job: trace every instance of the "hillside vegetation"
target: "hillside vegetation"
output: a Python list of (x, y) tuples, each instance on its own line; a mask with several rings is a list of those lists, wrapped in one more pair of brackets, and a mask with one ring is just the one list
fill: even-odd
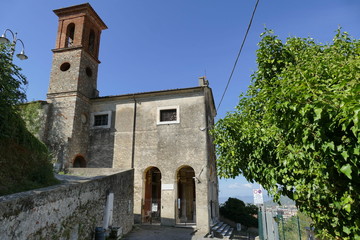
[(18, 105), (24, 102), (26, 98), (24, 87), (27, 83), (26, 78), (20, 72), (21, 69), (12, 63), (12, 57), (10, 51), (9, 45), (0, 44), (0, 137), (0, 195), (2, 195), (48, 186), (58, 182), (54, 177), (52, 167), (50, 160), (50, 155), (45, 145), (36, 138), (33, 134), (28, 131), (24, 122), (19, 113)]

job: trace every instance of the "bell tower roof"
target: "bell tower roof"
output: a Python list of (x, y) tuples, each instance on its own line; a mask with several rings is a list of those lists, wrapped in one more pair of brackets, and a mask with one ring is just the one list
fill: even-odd
[(53, 49), (53, 52), (65, 51), (72, 50), (76, 48), (82, 48), (85, 52), (89, 53), (92, 57), (98, 61), (100, 40), (101, 31), (108, 28), (105, 24), (94, 10), (88, 2), (84, 4), (58, 9), (53, 11), (59, 17), (59, 22), (55, 49)]
[(77, 17), (84, 16), (86, 15), (91, 17), (97, 24), (100, 29), (103, 30), (107, 29), (106, 25), (94, 10), (89, 3), (84, 3), (86, 4), (82, 4), (68, 7), (54, 10), (53, 11), (59, 18), (59, 20), (62, 20)]

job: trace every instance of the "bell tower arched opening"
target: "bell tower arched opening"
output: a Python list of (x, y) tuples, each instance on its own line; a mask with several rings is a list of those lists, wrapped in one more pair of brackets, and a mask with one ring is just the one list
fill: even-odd
[(178, 170), (177, 177), (177, 204), (176, 219), (177, 223), (191, 223), (196, 224), (196, 210), (195, 173), (193, 168), (189, 166), (185, 166)]
[(71, 23), (67, 26), (65, 47), (69, 47), (73, 46), (74, 42), (75, 26), (75, 24), (73, 23)]
[(161, 173), (159, 169), (155, 167), (151, 167), (151, 168), (145, 171), (145, 177), (144, 181), (145, 191), (145, 195), (143, 201), (142, 222), (150, 224), (157, 223), (161, 223)]
[(89, 46), (88, 44), (89, 52), (91, 52), (93, 54), (94, 54), (95, 48), (95, 33), (93, 29), (91, 29), (89, 35)]

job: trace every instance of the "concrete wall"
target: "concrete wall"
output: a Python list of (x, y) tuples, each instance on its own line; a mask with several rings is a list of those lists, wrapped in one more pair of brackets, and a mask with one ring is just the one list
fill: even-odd
[[(0, 197), (0, 239), (28, 240), (37, 239), (93, 239), (95, 227), (102, 226), (103, 216), (106, 200), (107, 192), (114, 192), (114, 198), (113, 226), (122, 228), (124, 234), (131, 230), (133, 223), (133, 188), (131, 183), (133, 182), (133, 170), (129, 170), (107, 176), (94, 178), (86, 180), (71, 181), (67, 183), (47, 188), (16, 194)], [(80, 177), (72, 177), (80, 179)]]

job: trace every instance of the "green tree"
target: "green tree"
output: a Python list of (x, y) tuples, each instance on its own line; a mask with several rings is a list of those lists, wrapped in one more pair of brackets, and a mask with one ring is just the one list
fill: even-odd
[(332, 42), (327, 44), (318, 44), (311, 38), (303, 38), (291, 37), (284, 43), (270, 31), (266, 31), (262, 36), (257, 53), (258, 70), (252, 75), (252, 82), (246, 94), (241, 97), (235, 111), (228, 113), (226, 117), (218, 121), (213, 132), (217, 148), (219, 173), (221, 177), (229, 178), (243, 174), (248, 181), (259, 183), (277, 199), (283, 194), (294, 200), (299, 209), (311, 217), (317, 232), (326, 239), (334, 238), (343, 239), (360, 239), (360, 180), (359, 176), (360, 154), (360, 42), (339, 29)]
[(24, 89), (24, 87), (27, 83), (26, 77), (20, 73), (21, 69), (12, 63), (11, 55), (9, 51), (10, 47), (5, 44), (0, 44), (0, 113), (0, 139), (9, 138), (12, 134), (12, 128), (9, 124), (12, 120), (16, 111), (16, 106), (26, 100), (26, 95)]
[(230, 198), (222, 205), (221, 205), (219, 210), (221, 215), (224, 217), (237, 223), (240, 223), (245, 226), (250, 227), (258, 227), (258, 221), (256, 217), (254, 216), (258, 214), (258, 209), (255, 205), (251, 204), (246, 204), (242, 201), (236, 198)]
[(9, 51), (10, 47), (4, 44), (0, 44), (0, 195), (42, 187), (57, 183), (57, 181), (54, 177), (51, 164), (49, 160), (49, 154), (44, 144), (42, 143), (27, 130), (24, 122), (19, 113), (18, 105), (24, 102), (26, 98), (24, 87), (27, 83), (26, 77), (21, 74), (21, 69), (12, 63), (11, 54)]

